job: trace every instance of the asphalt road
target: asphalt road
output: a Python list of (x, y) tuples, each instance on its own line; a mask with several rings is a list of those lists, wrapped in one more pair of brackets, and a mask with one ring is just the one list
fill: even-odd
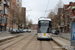
[[(54, 41), (50, 40), (37, 40), (37, 36), (35, 31), (31, 33), (23, 33), (23, 36), (21, 36), (17, 38), (10, 40), (7, 41), (7, 42), (3, 42), (3, 46), (1, 42), (0, 45), (1, 43), (0, 48), (0, 50), (62, 50)], [(8, 42), (8, 41), (9, 41), (10, 42)]]

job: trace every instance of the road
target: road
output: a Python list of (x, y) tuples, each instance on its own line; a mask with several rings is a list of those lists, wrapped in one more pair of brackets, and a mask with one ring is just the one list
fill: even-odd
[(15, 38), (11, 40), (9, 40), (5, 42), (0, 43), (0, 50), (62, 50), (54, 41), (50, 40), (37, 40), (37, 37), (36, 32), (31, 32), (33, 33), (23, 33), (23, 36), (17, 37), (19, 38)]

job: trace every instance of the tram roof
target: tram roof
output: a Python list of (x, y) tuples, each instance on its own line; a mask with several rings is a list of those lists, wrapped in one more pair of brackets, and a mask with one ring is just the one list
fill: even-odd
[(41, 20), (47, 20), (51, 21), (52, 20), (47, 18), (45, 19), (38, 19)]

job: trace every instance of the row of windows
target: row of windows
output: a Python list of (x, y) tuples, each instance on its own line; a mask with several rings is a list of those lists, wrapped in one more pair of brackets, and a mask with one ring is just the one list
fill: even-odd
[[(5, 15), (6, 13), (8, 16), (8, 10), (9, 9), (5, 8)], [(3, 14), (4, 14), (4, 11), (2, 10), (0, 10), (0, 15)]]
[(17, 4), (17, 6), (23, 6), (21, 4)]
[(0, 23), (4, 24), (7, 23), (7, 18), (3, 17), (0, 16)]
[(22, 2), (22, 0), (17, 0), (17, 2)]
[[(22, 0), (17, 0), (17, 2), (22, 2)], [(15, 0), (11, 0), (13, 1)]]

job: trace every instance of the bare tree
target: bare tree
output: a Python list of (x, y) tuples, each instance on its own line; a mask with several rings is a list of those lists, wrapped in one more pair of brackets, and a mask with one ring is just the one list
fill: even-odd
[(26, 25), (28, 25), (28, 18), (26, 18)]
[(57, 14), (58, 10), (58, 8), (63, 8), (63, 4), (62, 0), (58, 0), (60, 1), (58, 3), (54, 9), (55, 14)]
[(48, 18), (49, 18), (53, 19), (55, 15), (55, 13), (51, 10), (50, 14), (49, 12)]
[(32, 24), (32, 20), (28, 21), (28, 28), (31, 28)]

